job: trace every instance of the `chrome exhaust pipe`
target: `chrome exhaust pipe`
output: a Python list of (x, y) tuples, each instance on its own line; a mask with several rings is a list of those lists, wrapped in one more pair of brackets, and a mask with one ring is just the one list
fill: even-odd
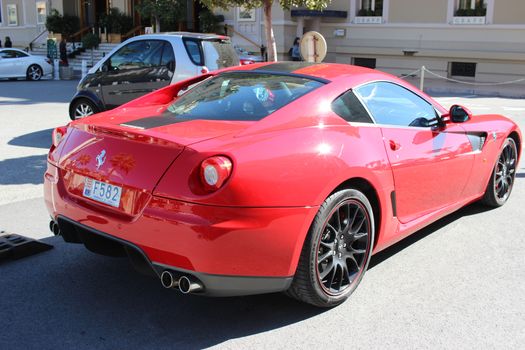
[(160, 277), (161, 283), (163, 287), (169, 289), (173, 288), (177, 288), (179, 285), (179, 281), (175, 279), (173, 275), (170, 271), (166, 270), (164, 271), (163, 271)]
[(51, 220), (49, 224), (50, 231), (56, 236), (60, 235), (60, 229), (59, 225), (55, 221)]
[(203, 290), (203, 286), (201, 283), (194, 281), (190, 280), (187, 276), (183, 276), (179, 278), (178, 282), (178, 286), (181, 293), (186, 294), (196, 292)]
[(59, 236), (61, 232), (60, 233), (60, 228), (58, 224), (56, 222), (53, 227), (53, 233), (55, 236)]

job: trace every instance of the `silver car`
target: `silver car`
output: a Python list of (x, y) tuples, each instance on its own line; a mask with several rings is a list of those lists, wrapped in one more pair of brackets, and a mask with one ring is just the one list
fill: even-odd
[(53, 71), (52, 61), (46, 57), (31, 55), (24, 51), (13, 48), (4, 48), (0, 50), (0, 78), (7, 78), (11, 79), (22, 78), (35, 81), (38, 80), (47, 75), (51, 75)]
[(214, 34), (204, 34), (181, 32), (142, 35), (129, 39), (117, 47), (90, 69), (88, 73), (80, 82), (77, 88), (77, 92), (71, 101), (69, 110), (71, 119), (82, 118), (101, 111), (114, 108), (150, 92), (178, 81), (214, 70), (240, 64), (239, 59), (228, 37)]

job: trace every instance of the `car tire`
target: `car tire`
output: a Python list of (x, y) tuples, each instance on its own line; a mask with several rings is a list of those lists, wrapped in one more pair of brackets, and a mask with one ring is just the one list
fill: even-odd
[(43, 71), (41, 67), (40, 66), (36, 64), (33, 64), (29, 66), (26, 72), (26, 76), (27, 80), (33, 81), (37, 81), (41, 79), (43, 75)]
[(85, 98), (79, 98), (73, 102), (70, 106), (69, 112), (71, 120), (81, 119), (99, 112), (98, 108), (97, 108), (93, 102)]
[(303, 246), (297, 269), (290, 288), (285, 292), (290, 296), (303, 302), (320, 307), (332, 307), (340, 304), (346, 300), (358, 286), (369, 264), (375, 232), (373, 211), (370, 202), (364, 194), (356, 189), (345, 189), (336, 192), (328, 197), (321, 206), (311, 226)]
[(516, 143), (513, 139), (509, 137), (504, 142), (495, 164), (488, 184), (484, 195), (481, 201), (484, 204), (491, 207), (499, 207), (506, 203), (511, 193), (515, 178), (518, 156)]

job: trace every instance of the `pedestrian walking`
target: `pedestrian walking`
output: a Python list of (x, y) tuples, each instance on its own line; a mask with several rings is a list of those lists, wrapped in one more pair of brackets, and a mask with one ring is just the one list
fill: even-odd
[(12, 48), (12, 44), (11, 40), (9, 36), (7, 36), (6, 35), (4, 44), (5, 48)]

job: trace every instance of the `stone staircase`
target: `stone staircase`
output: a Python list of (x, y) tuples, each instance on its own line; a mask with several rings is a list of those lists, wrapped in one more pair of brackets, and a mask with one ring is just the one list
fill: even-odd
[[(91, 50), (87, 50), (78, 54), (73, 58), (68, 58), (69, 66), (73, 68), (74, 73), (74, 77), (78, 78), (81, 77), (82, 60), (86, 60), (87, 62), (88, 69), (92, 67), (91, 60)], [(120, 44), (104, 43), (100, 43), (97, 49), (93, 50), (93, 64), (95, 64), (117, 46)], [(47, 50), (46, 46), (40, 46), (38, 47), (33, 47), (33, 49), (29, 52), (34, 55), (47, 56)], [(68, 53), (72, 51), (72, 44), (68, 44)], [(78, 47), (78, 44), (75, 45)]]

